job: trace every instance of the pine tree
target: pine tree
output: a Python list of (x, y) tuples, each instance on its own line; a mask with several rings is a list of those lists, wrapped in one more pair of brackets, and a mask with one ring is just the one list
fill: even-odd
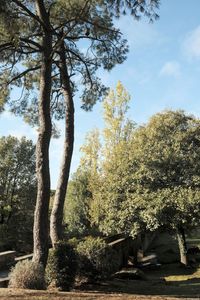
[[(48, 213), (50, 193), (49, 154), (49, 145), (52, 132), (52, 120), (65, 118), (66, 135), (65, 140), (63, 161), (51, 218), (51, 237), (54, 245), (62, 235), (62, 226), (63, 208), (73, 149), (74, 129), (74, 109), (73, 96), (77, 88), (76, 75), (81, 75), (83, 88), (82, 107), (89, 111), (97, 100), (103, 96), (106, 90), (96, 75), (96, 70), (101, 67), (110, 70), (118, 63), (122, 63), (126, 58), (128, 48), (126, 42), (122, 39), (120, 31), (113, 26), (113, 16), (121, 14), (125, 6), (136, 17), (144, 14), (151, 18), (156, 17), (155, 10), (158, 0), (144, 1), (97, 1), (93, 0), (87, 1), (67, 1), (59, 0), (55, 2), (42, 0), (12, 0), (8, 3), (3, 0), (0, 7), (1, 24), (0, 50), (1, 72), (0, 77), (1, 93), (0, 106), (2, 111), (6, 102), (17, 115), (22, 115), (30, 124), (38, 124), (39, 128), (36, 157), (38, 188), (34, 227), (34, 260), (46, 264), (48, 251)], [(13, 102), (11, 90), (15, 87), (22, 92), (20, 98)], [(87, 50), (80, 45), (83, 40)]]

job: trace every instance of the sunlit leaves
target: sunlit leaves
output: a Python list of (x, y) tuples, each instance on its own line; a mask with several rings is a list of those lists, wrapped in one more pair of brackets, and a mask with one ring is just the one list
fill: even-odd
[[(154, 230), (160, 227), (163, 227), (169, 230), (174, 230), (180, 226), (186, 229), (190, 227), (196, 227), (199, 221), (200, 201), (200, 173), (199, 169), (200, 153), (199, 147), (200, 133), (200, 120), (181, 111), (167, 111), (157, 114), (151, 118), (149, 122), (135, 131), (133, 142), (133, 150), (131, 154), (134, 172), (132, 177), (136, 192), (132, 196), (133, 201), (139, 197), (139, 202), (144, 204), (139, 213), (142, 229), (144, 224), (148, 230)], [(134, 208), (130, 202), (134, 214)]]
[(146, 187), (157, 188), (175, 186), (181, 185), (190, 187), (191, 186), (198, 186), (198, 179), (196, 178), (200, 176), (199, 168), (195, 162), (199, 159), (200, 151), (198, 145), (200, 137), (200, 124), (199, 120), (193, 117), (185, 115), (183, 111), (166, 111), (166, 112), (158, 114), (151, 118), (147, 125), (138, 129), (135, 134), (133, 147), (134, 147), (133, 157), (132, 158), (138, 165), (137, 171), (135, 175), (135, 180)]

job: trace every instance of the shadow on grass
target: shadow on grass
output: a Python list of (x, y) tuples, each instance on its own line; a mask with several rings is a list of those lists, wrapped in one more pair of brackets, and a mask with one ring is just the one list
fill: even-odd
[[(195, 274), (196, 268), (184, 268), (177, 264), (175, 265), (170, 265), (162, 266), (160, 270), (149, 270), (144, 273), (147, 275), (148, 280), (128, 280), (114, 279), (109, 281), (92, 284), (86, 284), (79, 289), (83, 291), (102, 293), (117, 293), (137, 295), (142, 295), (155, 296), (155, 295), (181, 298), (185, 298), (200, 299), (200, 278), (190, 278)], [(166, 281), (165, 278), (172, 276), (171, 277), (170, 281)]]
[(107, 294), (108, 293), (117, 293), (124, 294), (154, 296), (164, 296), (182, 298), (195, 298), (200, 299), (200, 285), (195, 285), (193, 280), (193, 286), (189, 285), (184, 282), (165, 284), (167, 283), (149, 282), (140, 282), (132, 280), (126, 281), (119, 280), (115, 280), (115, 281), (92, 285), (84, 286), (83, 290), (88, 292), (103, 293)]
[(189, 276), (195, 273), (199, 267), (199, 265), (197, 264), (191, 267), (187, 267), (183, 266), (179, 263), (172, 263), (174, 264), (169, 264), (163, 265), (159, 268), (155, 270), (144, 270), (145, 274), (150, 277), (153, 278), (164, 278), (170, 276), (185, 276), (183, 275)]

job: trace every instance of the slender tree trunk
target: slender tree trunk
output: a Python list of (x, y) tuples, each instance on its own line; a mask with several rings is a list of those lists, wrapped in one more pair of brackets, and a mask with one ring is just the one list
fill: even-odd
[(43, 2), (44, 1), (37, 0), (36, 4), (39, 18), (46, 24), (46, 28), (43, 28), (43, 53), (40, 80), (39, 110), (39, 132), (36, 150), (36, 161), (37, 183), (37, 197), (34, 218), (34, 231), (33, 235), (34, 239), (34, 249), (33, 262), (42, 263), (45, 268), (48, 256), (49, 221), (48, 220), (50, 192), (50, 182), (49, 159), (49, 146), (51, 135), (51, 128), (52, 130), (50, 111), (51, 82), (52, 61), (51, 57), (52, 53), (52, 38), (48, 18)]
[(65, 199), (69, 176), (73, 150), (74, 138), (74, 107), (73, 98), (71, 90), (70, 81), (67, 69), (65, 54), (64, 42), (61, 47), (60, 56), (60, 67), (59, 65), (60, 70), (62, 87), (62, 92), (64, 97), (66, 113), (65, 118), (65, 134), (63, 156), (60, 172), (58, 183), (56, 191), (52, 210), (51, 214), (50, 227), (50, 234), (53, 247), (57, 242), (63, 238), (63, 229), (62, 225), (63, 217), (63, 212)]
[(187, 246), (186, 242), (184, 228), (181, 226), (180, 225), (177, 229), (177, 238), (179, 247), (180, 255), (180, 260), (181, 264), (185, 265), (186, 267), (188, 264), (187, 250)]

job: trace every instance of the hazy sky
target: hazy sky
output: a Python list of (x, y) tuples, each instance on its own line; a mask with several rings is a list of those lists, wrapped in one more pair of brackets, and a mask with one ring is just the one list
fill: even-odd
[[(100, 72), (103, 83), (112, 88), (116, 86), (117, 81), (120, 80), (131, 95), (131, 108), (128, 116), (139, 124), (146, 122), (151, 115), (166, 108), (171, 109), (183, 109), (188, 112), (200, 117), (200, 0), (161, 0), (161, 6), (159, 11), (160, 19), (151, 25), (145, 19), (139, 22), (133, 21), (131, 17), (125, 16), (116, 24), (120, 28), (129, 42), (130, 48), (128, 58), (124, 64), (116, 67), (110, 73)], [(72, 172), (76, 169), (80, 156), (79, 149), (84, 140), (85, 133), (95, 127), (103, 128), (102, 113), (102, 108), (100, 102), (95, 106), (92, 112), (85, 112), (80, 109), (80, 102), (77, 96), (75, 100), (76, 111), (75, 116), (75, 146), (72, 165)], [(5, 111), (0, 117), (0, 135), (13, 135), (19, 137), (24, 135), (36, 141), (37, 137), (37, 131), (9, 113)], [(55, 188), (57, 180), (60, 161), (62, 154), (62, 137), (51, 142), (50, 156), (51, 166), (52, 188)], [(59, 125), (62, 131), (62, 122)]]

